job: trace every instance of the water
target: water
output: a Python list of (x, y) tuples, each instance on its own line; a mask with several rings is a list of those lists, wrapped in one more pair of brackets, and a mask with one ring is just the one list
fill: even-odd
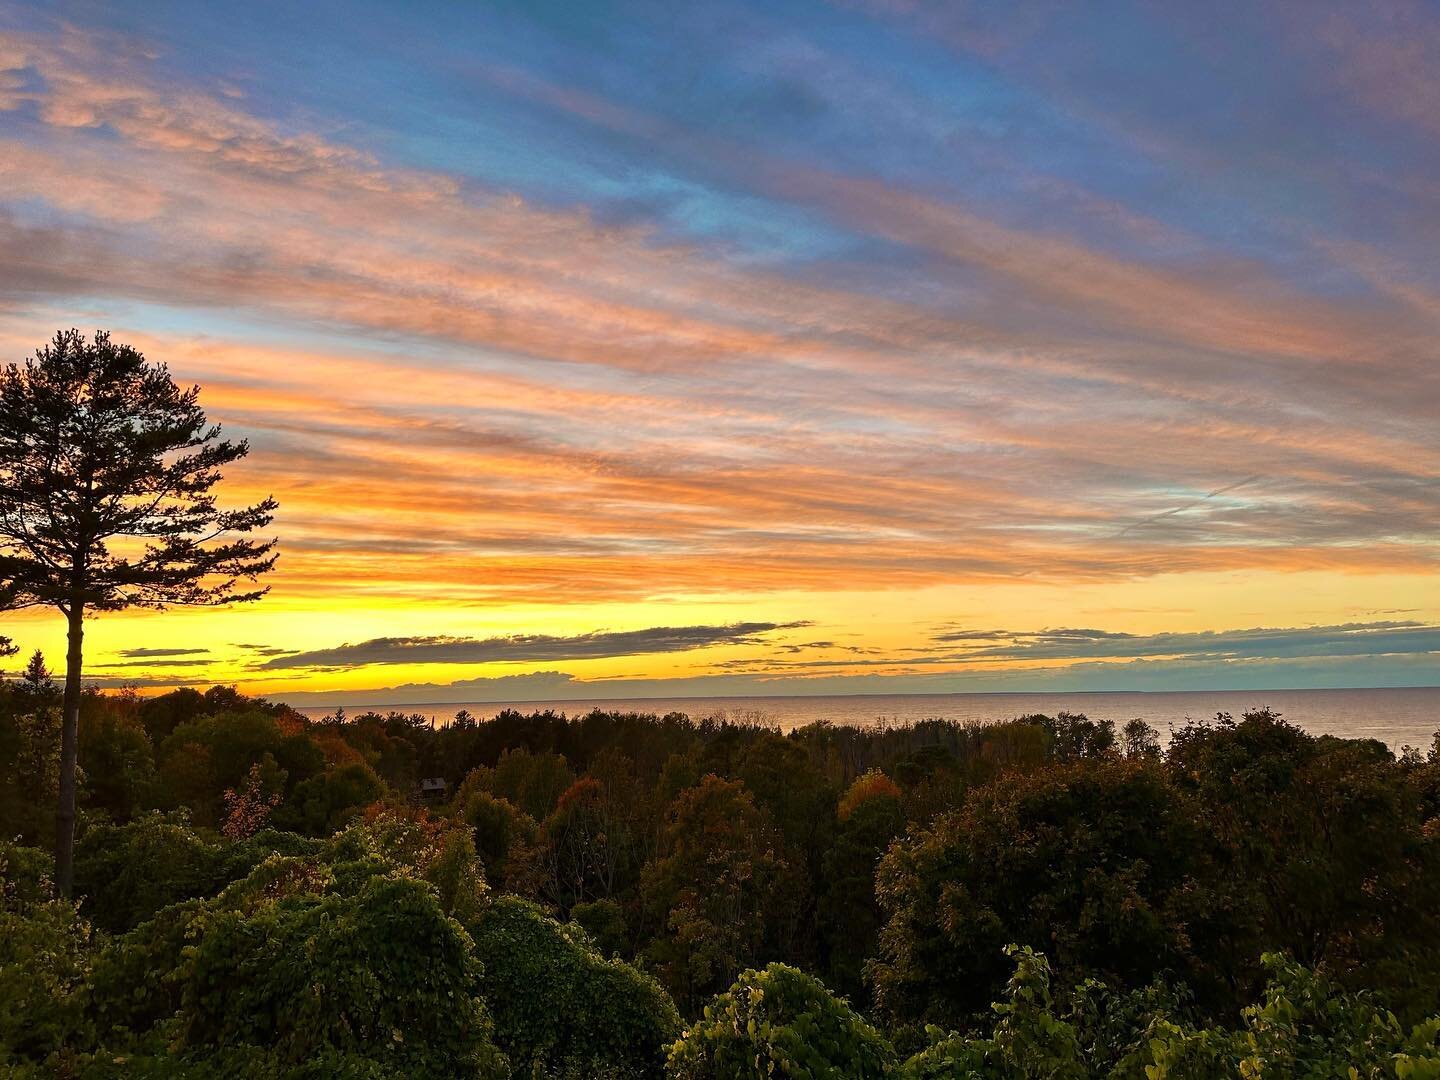
[[(508, 708), (528, 713), (550, 709), (576, 716), (595, 709), (662, 714), (679, 711), (695, 718), (724, 715), (734, 719), (762, 719), (786, 730), (817, 721), (863, 726), (877, 723), (902, 724), (934, 718), (962, 721), (996, 722), (1034, 713), (1053, 715), (1062, 710), (1120, 723), (1133, 718), (1145, 719), (1166, 739), (1171, 729), (1227, 711), (1237, 718), (1246, 711), (1268, 706), (1310, 733), (1381, 740), (1397, 751), (1406, 745), (1428, 750), (1440, 722), (1440, 687), (1320, 690), (961, 694), (658, 698), (585, 698), (561, 701), (364, 704), (346, 708), (349, 713), (397, 710), (426, 716), (443, 723), (463, 708), (482, 720)], [(333, 712), (333, 707), (305, 707), (298, 711), (317, 718)]]

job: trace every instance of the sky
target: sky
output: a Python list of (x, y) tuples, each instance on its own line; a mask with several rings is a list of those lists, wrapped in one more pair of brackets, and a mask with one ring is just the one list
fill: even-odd
[[(991, 3), (849, 0), (832, 3), (0, 3), (0, 359), (19, 362), (61, 327), (104, 328), (201, 389), (208, 413), (252, 449), (222, 485), (232, 505), (275, 495), (280, 559), (263, 602), (230, 609), (104, 614), (87, 627), (87, 676), (100, 686), (239, 685), (280, 700), (320, 702), (387, 687), (411, 701), (710, 694), (1440, 685), (1440, 9), (1435, 3)], [(0, 616), (0, 631), (60, 664), (64, 620), (36, 610)]]

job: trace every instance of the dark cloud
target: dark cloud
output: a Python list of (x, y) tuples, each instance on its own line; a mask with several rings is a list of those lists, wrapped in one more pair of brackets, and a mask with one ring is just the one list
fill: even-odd
[[(568, 673), (548, 670), (521, 674), (465, 679), (444, 683), (410, 683), (370, 690), (290, 691), (269, 696), (299, 706), (328, 706), (419, 705), (473, 702), (515, 702), (561, 700), (583, 695), (604, 684), (583, 682)], [(644, 686), (647, 680), (637, 680), (636, 685)]]
[[(1057, 628), (1042, 631), (1037, 635), (1048, 640), (1064, 641), (1115, 640), (1132, 639), (1135, 635), (1119, 632), (1110, 632), (1096, 629), (1082, 628)], [(934, 641), (951, 643), (969, 641), (1005, 641), (1025, 636), (1009, 630), (969, 630), (967, 631), (951, 631), (933, 636)]]
[(271, 658), (258, 667), (265, 669), (329, 667), (346, 668), (381, 664), (517, 662), (571, 660), (689, 651), (724, 644), (760, 644), (770, 632), (809, 626), (806, 621), (786, 623), (748, 622), (717, 626), (659, 627), (630, 631), (599, 631), (575, 636), (519, 635), (483, 639), (439, 636), (390, 637)]
[(293, 654), (297, 650), (250, 643), (233, 643), (233, 647), (238, 648), (262, 657), (273, 657)]
[(1440, 652), (1440, 626), (1414, 621), (1385, 621), (1291, 628), (1267, 628), (1144, 635), (1119, 634), (1087, 629), (1056, 629), (1030, 633), (1010, 633), (1008, 642), (966, 650), (962, 657), (967, 660), (1011, 660), (1164, 657), (1216, 660), (1252, 658), (1332, 657)]
[(1061, 628), (1030, 632), (989, 629), (942, 632), (932, 639), (942, 644), (923, 649), (903, 649), (892, 655), (866, 659), (780, 659), (801, 651), (788, 645), (763, 656), (732, 659), (715, 665), (715, 670), (757, 674), (869, 667), (901, 669), (1031, 660), (1103, 661), (1160, 658), (1165, 660), (1224, 663), (1242, 660), (1440, 655), (1440, 626), (1411, 621), (1385, 621), (1296, 628), (1259, 628), (1242, 630), (1140, 635), (1083, 628)]
[(818, 649), (834, 649), (841, 648), (847, 651), (855, 651), (853, 647), (841, 646), (831, 641), (816, 641), (810, 642), (785, 644), (777, 647), (777, 651), (789, 654), (795, 654)]
[(206, 648), (141, 648), (119, 649), (116, 655), (133, 659), (199, 655), (211, 652)]
[[(153, 657), (147, 659), (107, 663), (98, 665), (103, 670), (113, 670), (126, 668), (167, 669), (191, 667), (206, 667), (212, 665), (214, 661), (206, 659), (191, 659), (173, 660)], [(198, 650), (203, 652), (207, 650)]]
[(933, 640), (941, 642), (977, 641), (1005, 640), (1013, 636), (1013, 632), (1004, 630), (955, 630), (933, 636)]

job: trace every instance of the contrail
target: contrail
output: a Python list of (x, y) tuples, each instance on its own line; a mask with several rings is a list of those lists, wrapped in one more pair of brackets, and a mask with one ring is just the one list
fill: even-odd
[(1126, 527), (1115, 534), (1117, 538), (1141, 527), (1184, 512), (1218, 496), (1263, 479), (1263, 475), (1255, 474), (1212, 491), (1200, 498), (1186, 504), (1137, 521)]

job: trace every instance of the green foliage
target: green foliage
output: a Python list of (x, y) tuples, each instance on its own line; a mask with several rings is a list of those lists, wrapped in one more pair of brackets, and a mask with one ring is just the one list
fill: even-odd
[(11, 906), (42, 902), (51, 898), (52, 892), (53, 855), (38, 848), (0, 843), (0, 904)]
[(196, 820), (207, 825), (217, 825), (222, 816), (224, 791), (241, 787), (252, 767), (268, 759), (273, 767), (287, 739), (275, 718), (264, 711), (251, 709), (243, 711), (201, 716), (179, 725), (159, 746), (157, 757), (162, 787), (171, 805), (184, 805), (190, 808)]
[[(504, 1077), (503, 1057), (489, 1040), (490, 1022), (480, 999), (480, 969), (469, 935), (447, 911), (477, 919), (486, 896), (467, 831), (446, 829), (441, 822), (390, 815), (354, 828), (320, 845), (294, 839), (302, 854), (270, 856), (213, 897), (172, 906), (101, 948), (93, 975), (93, 1011), (114, 1052), (151, 1058), (154, 1069), (238, 1069), (233, 1075), (291, 1075), (296, 1068), (314, 1076), (315, 1061), (332, 1060), (350, 1076)], [(156, 1058), (155, 1045), (169, 1049)]]
[(764, 953), (785, 955), (797, 931), (796, 922), (805, 886), (804, 875), (787, 861), (782, 840), (766, 812), (759, 808), (742, 784), (709, 775), (696, 787), (681, 793), (668, 812), (661, 856), (646, 867), (641, 889), (646, 918), (656, 930), (646, 954), (683, 1010), (692, 1008), (704, 996), (724, 988), (745, 964), (757, 961)]
[(506, 799), (477, 788), (470, 791), (458, 806), (459, 814), (470, 826), (474, 834), (476, 849), (483, 864), (487, 878), (498, 887), (530, 896), (538, 892), (542, 873), (539, 846), (540, 827), (535, 820)]
[(772, 963), (762, 970), (745, 970), (730, 989), (705, 1006), (703, 1016), (671, 1047), (667, 1071), (672, 1080), (736, 1080), (784, 1075), (821, 1080), (864, 1080), (888, 1076), (894, 1052), (881, 1034), (813, 977), (787, 965)]
[[(1192, 725), (1176, 734), (1166, 762), (1178, 785), (1196, 793), (1196, 813), (1205, 832), (1220, 842), (1232, 866), (1231, 889), (1248, 922), (1247, 961), (1265, 949), (1282, 951), (1311, 966), (1324, 965), (1348, 986), (1387, 985), (1399, 987), (1411, 1011), (1440, 1009), (1440, 832), (1420, 787), (1405, 782), (1387, 748), (1376, 742), (1315, 738), (1263, 710), (1235, 722), (1225, 715), (1212, 725)], [(1249, 983), (1253, 987), (1262, 973), (1252, 968)]]
[(882, 918), (875, 895), (874, 882), (876, 867), (891, 841), (905, 830), (903, 796), (897, 786), (878, 770), (856, 779), (835, 811), (838, 819), (832, 840), (824, 855), (818, 912), (828, 980), (843, 992), (855, 996), (865, 993), (862, 978), (864, 961), (874, 953)]
[(1054, 1014), (1048, 961), (1028, 947), (1009, 946), (1004, 953), (1017, 958), (1015, 970), (1006, 987), (1006, 1000), (992, 1006), (999, 1018), (989, 1038), (970, 1038), (953, 1034), (941, 1036), (938, 1029), (930, 1029), (936, 1038), (931, 1046), (906, 1062), (902, 1071), (907, 1080), (926, 1080), (951, 1077), (1002, 1080), (1082, 1080), (1093, 1075), (1084, 1062), (1075, 1024)]
[(1069, 980), (1098, 972), (1135, 987), (1183, 963), (1191, 942), (1206, 931), (1207, 917), (1197, 881), (1209, 873), (1191, 823), (1194, 812), (1156, 767), (1106, 761), (1051, 767), (974, 790), (960, 811), (940, 816), (930, 828), (892, 846), (877, 872), (877, 896), (888, 918), (869, 969), (879, 1005), (893, 1019), (961, 1025), (981, 1011), (1003, 978), (1003, 947), (1010, 941), (1050, 949)]
[(158, 745), (179, 726), (208, 712), (205, 695), (193, 688), (185, 687), (142, 700), (139, 710), (139, 718), (154, 746)]
[(752, 794), (757, 804), (767, 810), (789, 845), (818, 862), (834, 820), (833, 810), (837, 792), (815, 765), (802, 745), (777, 733), (764, 733), (753, 740), (738, 760), (735, 774)]
[(679, 1018), (671, 999), (654, 979), (622, 961), (603, 957), (583, 930), (548, 918), (537, 905), (514, 897), (496, 897), (470, 929), (483, 970), (481, 989), (494, 1017), (496, 1041), (508, 1055), (517, 1075), (555, 1077), (655, 1077), (662, 1072), (663, 1048), (679, 1032)]
[(241, 1044), (266, 1048), (288, 1064), (299, 1064), (324, 1051), (362, 1054), (412, 1076), (503, 1076), (502, 1060), (488, 1041), (488, 1023), (478, 999), (480, 972), (462, 928), (443, 913), (432, 890), (417, 881), (374, 876), (352, 893), (296, 894), (243, 911), (218, 911), (193, 949), (181, 1016), (180, 1035), (183, 1046)]
[(0, 1066), (16, 1066), (28, 1059), (40, 1060), (87, 1037), (88, 1023), (85, 1011), (85, 990), (89, 973), (91, 930), (72, 902), (36, 898), (36, 893), (48, 892), (48, 879), (36, 879), (34, 860), (9, 850), (0, 866), (0, 965)]
[(124, 821), (140, 811), (152, 794), (155, 772), (151, 742), (137, 718), (109, 705), (110, 701), (98, 695), (88, 695), (82, 702), (79, 730), (79, 766), (83, 775), (82, 804), (88, 809), (102, 811), (112, 819)]
[[(149, 701), (90, 692), (82, 700), (80, 910), (50, 902), (53, 859), (32, 847), (0, 845), (0, 1072), (21, 1077), (383, 1077), (494, 1074), (504, 1050), (521, 1076), (558, 1078), (658, 1076), (679, 1030), (675, 1003), (653, 978), (619, 959), (638, 956), (694, 1017), (705, 998), (738, 981), (681, 1043), (673, 1064), (706, 1075), (864, 1075), (869, 1065), (839, 1064), (856, 1013), (795, 968), (822, 972), (830, 985), (868, 1008), (860, 972), (868, 970), (894, 1045), (919, 1053), (902, 1065), (878, 1048), (893, 1076), (1005, 1078), (1437, 1077), (1434, 1015), (1440, 1007), (1440, 755), (1394, 758), (1378, 743), (1313, 738), (1265, 713), (1188, 729), (1160, 756), (1149, 731), (1060, 716), (973, 727), (940, 722), (869, 731), (819, 724), (784, 736), (760, 726), (595, 713), (573, 720), (548, 712), (435, 730), (422, 718), (397, 713), (321, 723), (222, 688)], [(25, 809), (45, 777), (22, 775), (13, 758), (53, 763), (53, 731), (25, 728), (57, 694), (40, 674), (0, 688), (0, 819), (28, 844), (49, 840), (49, 808)], [(260, 812), (220, 834), (190, 821), (214, 822), (224, 779), (238, 775), (277, 826), (237, 841), (265, 819)], [(467, 777), (442, 817), (407, 804), (414, 776)], [(567, 922), (499, 890), (558, 901)], [(514, 799), (548, 810), (543, 829)], [(1286, 951), (1296, 963), (1256, 959), (1266, 949)]]
[(612, 955), (624, 951), (629, 941), (629, 932), (623, 908), (615, 900), (604, 899), (574, 905), (570, 912), (570, 920), (584, 930), (592, 939), (603, 954)]
[(112, 932), (123, 932), (149, 919), (166, 906), (188, 899), (213, 895), (229, 882), (243, 876), (268, 855), (277, 851), (298, 854), (310, 846), (299, 836), (266, 830), (240, 843), (225, 843), (211, 833), (211, 839), (191, 828), (186, 815), (151, 812), (123, 825), (95, 825), (84, 832), (77, 847), (76, 865), (77, 890), (84, 896), (83, 911), (97, 926)]
[(54, 809), (58, 788), (61, 713), (58, 695), (52, 691), (37, 691), (23, 683), (0, 682), (0, 821), (3, 825), (3, 839), (18, 839), (27, 844), (48, 843), (53, 839)]
[(286, 802), (275, 811), (272, 820), (277, 828), (290, 829), (311, 836), (328, 835), (356, 818), (364, 808), (382, 797), (386, 790), (381, 780), (369, 766), (362, 763), (352, 763), (332, 768), (297, 784)]
[(358, 1054), (324, 1050), (297, 1064), (289, 1062), (280, 1055), (256, 1047), (229, 1047), (212, 1050), (169, 1052), (162, 1047), (147, 1048), (142, 1051), (117, 1054), (103, 1052), (74, 1058), (76, 1080), (407, 1080), (413, 1074)]
[(575, 775), (562, 755), (551, 753), (531, 753), (528, 749), (520, 748), (504, 752), (493, 769), (481, 773), (484, 789), (513, 803), (537, 821), (544, 820), (555, 807), (560, 797), (575, 781)]
[(1006, 949), (1017, 961), (1003, 1002), (992, 1006), (998, 1018), (989, 1036), (970, 1036), (931, 1029), (931, 1045), (905, 1062), (899, 1071), (904, 1080), (1076, 1080), (1099, 1076), (1117, 1080), (1216, 1080), (1222, 1078), (1293, 1080), (1436, 1080), (1440, 1075), (1440, 1018), (1433, 1018), (1408, 1029), (1365, 995), (1343, 994), (1317, 973), (1270, 953), (1262, 961), (1268, 976), (1263, 1002), (1243, 1009), (1241, 1028), (1207, 1027), (1180, 1019), (1174, 1000), (1161, 993), (1129, 997), (1114, 1007), (1107, 1023), (1111, 1039), (1091, 1042), (1097, 1028), (1093, 1004), (1107, 992), (1091, 983), (1075, 988), (1068, 1011), (1061, 1012), (1052, 1001), (1048, 965), (1043, 956), (1023, 947)]
[(214, 894), (228, 879), (220, 880), (220, 844), (209, 842), (192, 829), (185, 815), (163, 815), (155, 811), (123, 825), (95, 825), (82, 834), (76, 850), (76, 889), (84, 898), (84, 910), (97, 925), (114, 933), (130, 929), (170, 904), (190, 898)]

